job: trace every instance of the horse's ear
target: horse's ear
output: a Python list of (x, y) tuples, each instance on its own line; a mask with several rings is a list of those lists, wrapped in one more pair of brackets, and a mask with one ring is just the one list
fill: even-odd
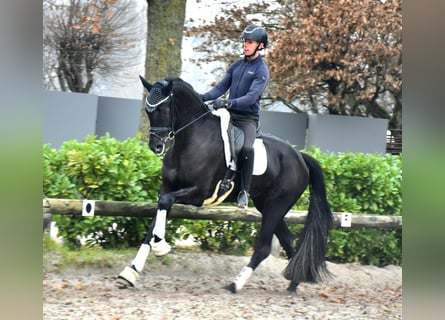
[(153, 85), (148, 82), (140, 75), (139, 76), (139, 77), (144, 87), (150, 92), (150, 89), (151, 91)]
[(172, 91), (173, 85), (173, 80), (170, 80), (167, 85), (166, 88), (166, 92), (170, 93)]

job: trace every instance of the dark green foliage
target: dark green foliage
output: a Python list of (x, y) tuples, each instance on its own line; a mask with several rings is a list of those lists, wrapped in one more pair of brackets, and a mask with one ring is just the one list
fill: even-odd
[[(402, 209), (402, 156), (355, 153), (327, 154), (314, 147), (309, 153), (317, 159), (322, 167), (326, 181), (327, 197), (333, 212), (345, 212), (390, 215), (401, 215)], [(337, 262), (356, 262), (381, 266), (389, 264), (402, 264), (402, 231), (370, 229), (343, 229), (335, 229), (330, 232), (328, 248), (328, 259)], [(293, 209), (307, 210), (309, 190), (306, 191)], [(295, 235), (299, 233), (299, 226), (290, 226)]]
[(390, 264), (400, 265), (402, 262), (402, 234), (401, 230), (384, 230), (361, 228), (363, 229), (334, 229), (331, 232), (327, 255), (329, 260), (342, 263), (351, 262), (359, 262), (363, 264), (367, 264), (379, 266), (384, 266)]
[(257, 233), (259, 229), (259, 222), (224, 221), (192, 220), (182, 220), (184, 230), (181, 235), (184, 237), (193, 236), (200, 244), (201, 249), (223, 253), (238, 254), (244, 254), (254, 246)]
[(319, 161), (324, 171), (326, 181), (327, 193), (330, 204), (333, 211), (342, 212), (358, 212), (389, 215), (400, 215), (402, 206), (402, 195), (401, 191), (402, 173), (402, 157), (389, 154), (382, 155), (376, 154), (351, 153), (329, 154), (322, 153), (319, 149), (313, 148), (310, 153), (313, 156)]
[[(108, 136), (100, 137), (90, 136), (82, 142), (66, 141), (59, 150), (52, 149), (48, 144), (43, 146), (43, 190), (46, 197), (58, 198), (156, 202), (160, 185), (162, 159), (154, 155), (141, 140), (139, 135), (121, 142)], [(314, 147), (309, 153), (319, 161), (324, 171), (328, 200), (334, 212), (370, 213), (389, 215), (401, 215), (402, 201), (401, 185), (402, 179), (402, 156), (353, 153), (327, 154)], [(402, 264), (402, 232), (391, 230), (338, 228), (331, 231), (328, 248), (328, 259), (335, 262), (356, 262), (375, 265)], [(98, 244), (105, 248), (122, 248), (140, 245), (148, 229), (151, 219), (143, 218), (113, 217), (72, 217), (54, 215), (60, 231), (69, 247), (79, 248), (79, 236), (88, 237), (91, 244)], [(254, 244), (259, 224), (233, 221), (218, 221), (175, 219), (168, 220), (166, 233), (167, 241), (173, 242), (177, 239), (184, 239), (191, 235), (199, 242), (201, 249), (225, 253), (245, 254)], [(300, 210), (307, 210), (309, 191), (308, 189), (293, 208)], [(298, 225), (289, 225), (292, 231), (297, 237), (302, 226)]]
[[(139, 136), (121, 142), (108, 136), (97, 138), (93, 135), (86, 138), (83, 142), (71, 141), (65, 142), (58, 151), (47, 145), (43, 146), (43, 189), (46, 197), (75, 199), (107, 200), (124, 201), (141, 201), (156, 202), (160, 183), (161, 159), (153, 154), (140, 140)], [(79, 247), (79, 237), (84, 236), (91, 237), (90, 243), (99, 243), (105, 247), (122, 247), (139, 244), (144, 237), (151, 219), (120, 217), (81, 217), (55, 216), (60, 232), (70, 247)]]

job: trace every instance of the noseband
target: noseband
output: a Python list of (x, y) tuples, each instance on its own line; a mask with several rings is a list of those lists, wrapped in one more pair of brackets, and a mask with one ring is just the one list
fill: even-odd
[[(165, 149), (165, 145), (168, 140), (173, 140), (174, 138), (173, 122), (174, 122), (173, 116), (174, 112), (173, 113), (173, 108), (170, 108), (170, 113), (171, 113), (170, 117), (171, 121), (169, 126), (157, 127), (150, 127), (149, 131), (150, 135), (155, 137), (159, 140), (161, 141), (164, 146), (163, 150)], [(149, 102), (149, 96), (147, 96), (146, 101), (146, 105), (145, 110), (146, 108), (147, 113), (151, 113), (155, 111), (159, 105), (160, 105), (170, 100), (170, 105), (173, 101), (173, 99), (171, 99), (173, 95), (173, 93), (171, 93), (171, 94), (164, 98), (163, 98), (156, 103), (154, 104)], [(158, 133), (162, 133), (164, 132), (168, 132), (168, 134), (165, 138), (161, 137)]]
[[(157, 155), (161, 155), (165, 153), (166, 147), (166, 142), (174, 140), (175, 136), (179, 133), (199, 120), (212, 111), (208, 110), (199, 116), (178, 129), (175, 131), (174, 124), (174, 110), (176, 106), (173, 97), (173, 91), (168, 96), (155, 103), (150, 103), (148, 97), (146, 99), (146, 108), (147, 113), (151, 113), (155, 111), (159, 105), (164, 103), (169, 102), (170, 106), (170, 123), (168, 126), (150, 127), (149, 131), (150, 135), (156, 137), (162, 144), (162, 152)], [(163, 138), (158, 134), (168, 132), (167, 136)]]

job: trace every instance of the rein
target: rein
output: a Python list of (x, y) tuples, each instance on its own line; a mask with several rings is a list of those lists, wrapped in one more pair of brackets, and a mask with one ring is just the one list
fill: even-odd
[[(170, 104), (171, 103), (175, 104), (170, 109), (170, 113), (171, 113), (170, 117), (171, 121), (169, 126), (159, 127), (150, 127), (149, 131), (151, 135), (155, 137), (162, 142), (163, 146), (163, 150), (161, 154), (165, 153), (165, 144), (169, 141), (173, 141), (177, 134), (178, 134), (185, 129), (192, 125), (211, 112), (211, 110), (208, 110), (191, 121), (187, 123), (175, 131), (174, 126), (174, 110), (176, 106), (173, 99), (173, 92), (168, 97), (164, 99), (159, 103), (156, 106), (163, 102), (165, 102), (171, 98)], [(157, 134), (164, 132), (168, 132), (167, 137), (163, 138)]]

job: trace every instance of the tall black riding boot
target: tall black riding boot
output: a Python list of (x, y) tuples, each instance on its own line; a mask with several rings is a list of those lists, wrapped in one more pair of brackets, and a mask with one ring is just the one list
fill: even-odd
[(247, 208), (248, 204), (250, 186), (253, 169), (254, 153), (253, 149), (245, 153), (241, 158), (241, 164), (240, 168), (241, 182), (240, 190), (237, 201), (237, 206), (241, 208)]

